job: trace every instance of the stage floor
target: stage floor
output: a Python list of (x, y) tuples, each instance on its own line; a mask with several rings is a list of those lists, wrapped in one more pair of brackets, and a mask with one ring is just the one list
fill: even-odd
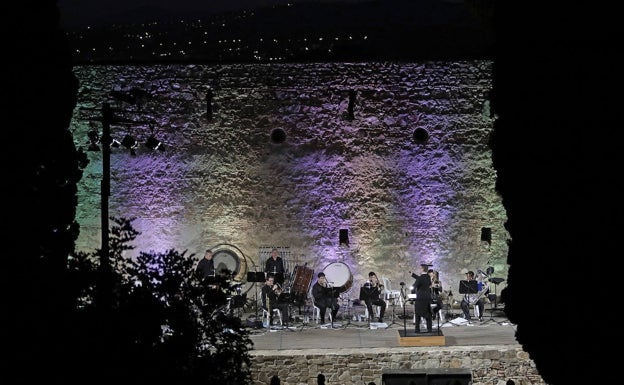
[[(414, 329), (413, 315), (403, 319), (395, 316), (393, 322), (392, 317), (384, 317), (386, 322), (382, 323), (372, 323), (349, 320), (339, 314), (334, 324), (328, 323), (319, 325), (312, 321), (307, 324), (301, 322), (302, 317), (295, 312), (295, 321), (290, 323), (289, 327), (274, 326), (269, 329), (263, 328), (249, 327), (251, 338), (254, 344), (253, 350), (286, 350), (309, 349), (325, 349), (401, 347), (399, 339), (399, 331), (407, 331), (409, 335)], [(518, 345), (515, 336), (516, 327), (508, 321), (503, 312), (494, 311), (491, 316), (487, 310), (482, 322), (474, 319), (469, 322), (458, 315), (445, 317), (446, 322), (440, 321), (439, 329), (444, 338), (444, 346), (510, 345)], [(246, 313), (242, 318), (253, 321), (256, 313)], [(438, 329), (438, 321), (434, 320), (434, 335)], [(427, 330), (424, 326), (420, 330)]]

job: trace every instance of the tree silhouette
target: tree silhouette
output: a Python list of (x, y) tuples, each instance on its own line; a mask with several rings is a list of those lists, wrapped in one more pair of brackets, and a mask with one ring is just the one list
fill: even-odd
[(123, 251), (133, 248), (128, 244), (140, 234), (131, 227), (132, 219), (110, 218), (115, 224), (111, 227), (110, 246), (113, 280), (112, 307), (104, 311), (98, 308), (95, 298), (99, 250), (93, 253), (78, 253), (72, 258), (74, 269), (74, 293), (79, 295), (74, 331), (69, 339), (72, 343), (69, 353), (75, 366), (76, 382), (95, 371), (108, 381), (119, 380), (141, 383), (164, 381), (173, 384), (189, 384), (199, 382), (237, 384), (249, 384), (251, 378), (250, 369), (251, 363), (248, 352), (252, 344), (247, 329), (242, 327), (240, 319), (230, 313), (228, 298), (234, 291), (235, 286), (226, 276), (218, 277), (219, 289), (213, 289), (194, 274), (197, 261), (193, 255), (171, 249), (163, 253), (141, 252), (135, 260), (123, 256)]

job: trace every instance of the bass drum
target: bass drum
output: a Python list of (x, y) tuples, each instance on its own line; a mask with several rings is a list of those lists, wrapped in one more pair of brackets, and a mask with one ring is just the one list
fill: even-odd
[(247, 263), (246, 259), (241, 251), (233, 245), (226, 244), (222, 244), (212, 248), (214, 264), (217, 275), (225, 274), (229, 274), (232, 280), (241, 282), (246, 275), (247, 271)]
[(305, 266), (296, 265), (294, 269), (294, 275), (293, 282), (291, 290), (291, 294), (294, 304), (300, 306), (304, 305), (306, 300), (308, 296), (308, 291), (310, 287), (314, 272), (313, 269), (308, 268), (304, 265)]
[(341, 293), (347, 292), (351, 287), (353, 283), (353, 276), (349, 268), (345, 263), (339, 262), (328, 264), (323, 270), (328, 282), (336, 289)]

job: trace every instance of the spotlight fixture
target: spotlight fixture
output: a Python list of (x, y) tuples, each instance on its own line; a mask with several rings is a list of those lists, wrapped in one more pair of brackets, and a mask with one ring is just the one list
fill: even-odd
[(121, 143), (117, 140), (111, 137), (110, 139), (109, 137), (108, 143), (109, 147), (113, 148), (117, 148), (120, 147)]
[(151, 135), (147, 140), (144, 145), (152, 150), (160, 149), (158, 150), (163, 151), (164, 151), (164, 147), (161, 141), (160, 141), (153, 135)]
[(133, 137), (128, 134), (122, 139), (121, 144), (122, 145), (127, 148), (130, 149), (131, 155), (136, 155), (136, 153), (135, 149), (137, 148), (138, 144), (137, 140)]
[(99, 148), (100, 139), (99, 134), (96, 130), (92, 130), (88, 132), (89, 145), (88, 148), (89, 151), (100, 151), (100, 146)]
[(137, 140), (133, 137), (131, 135), (127, 134), (122, 140), (120, 144), (129, 149), (135, 149), (138, 145), (138, 144)]

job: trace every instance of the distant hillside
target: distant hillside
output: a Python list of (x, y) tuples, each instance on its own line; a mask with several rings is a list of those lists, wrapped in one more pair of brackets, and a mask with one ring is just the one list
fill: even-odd
[[(150, 15), (160, 22), (140, 26), (134, 22), (105, 28), (91, 29), (73, 40), (81, 45), (79, 51), (92, 55), (84, 61), (99, 62), (107, 57), (93, 57), (92, 52), (106, 54), (109, 50), (101, 48), (134, 37), (138, 31), (145, 30), (165, 43), (194, 41), (193, 45), (184, 50), (183, 57), (159, 55), (159, 60), (239, 61), (259, 61), (258, 57), (269, 56), (285, 61), (316, 60), (375, 60), (484, 58), (489, 56), (494, 44), (493, 33), (489, 21), (464, 2), (454, 2), (439, 0), (396, 0), (336, 3), (318, 2), (297, 3), (289, 6), (275, 6), (246, 11), (228, 12), (216, 15), (195, 13), (161, 14), (159, 9), (144, 10), (139, 13), (145, 21)], [(152, 60), (137, 48), (136, 52), (125, 52), (124, 57), (145, 61)], [(218, 52), (225, 49), (223, 42), (241, 41), (241, 45), (227, 45), (228, 52)], [(128, 20), (136, 20), (139, 15), (128, 12), (125, 16)], [(100, 49), (91, 49), (88, 45), (98, 43)], [(280, 43), (269, 47), (268, 40)], [(141, 41), (141, 48), (150, 42)], [(126, 46), (131, 47), (133, 42), (127, 42)]]

